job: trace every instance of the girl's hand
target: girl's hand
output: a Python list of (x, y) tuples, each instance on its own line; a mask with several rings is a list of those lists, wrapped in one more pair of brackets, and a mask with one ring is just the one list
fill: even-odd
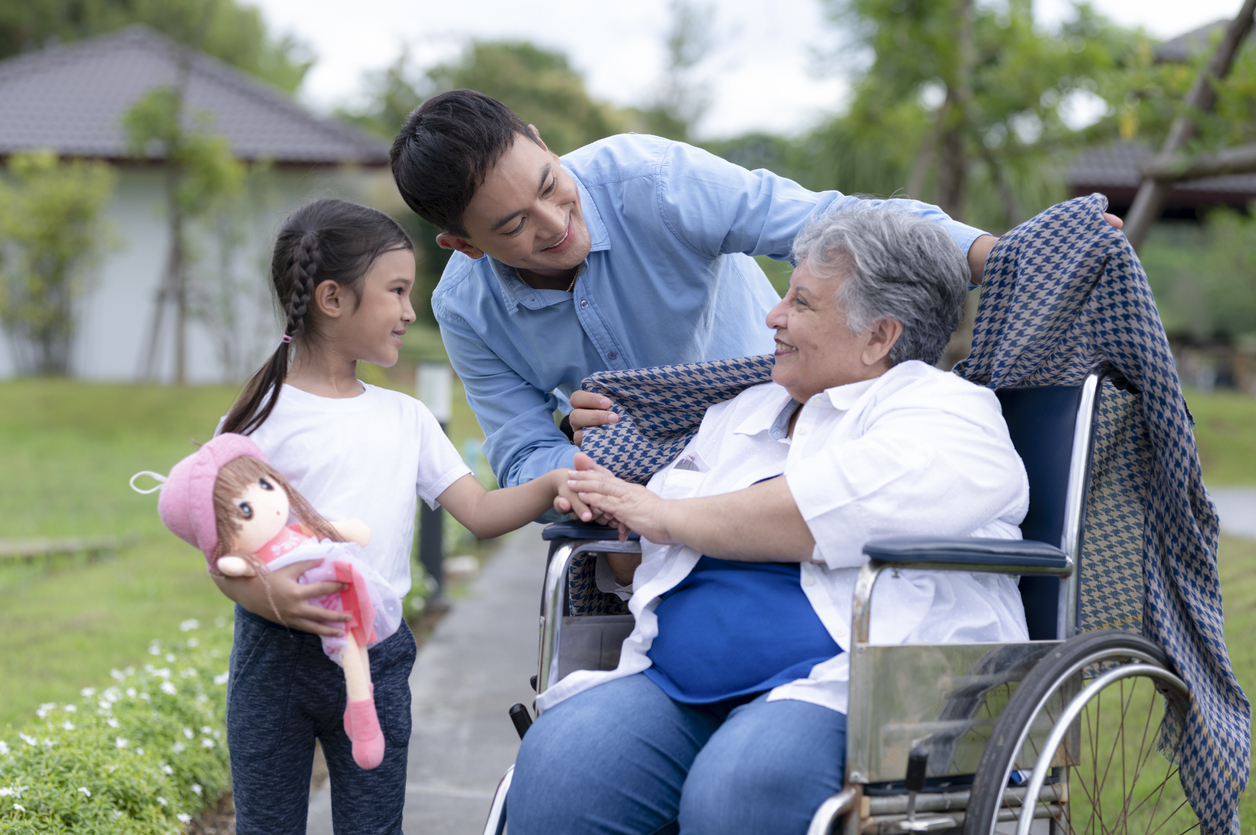
[(603, 468), (593, 469), (581, 469), (577, 460), (577, 467), (568, 482), (570, 488), (590, 507), (613, 518), (620, 533), (620, 540), (625, 541), (629, 529), (658, 544), (674, 544), (665, 519), (667, 503), (643, 486), (627, 482), (612, 475)]
[(238, 578), (214, 576), (214, 580), (226, 596), (253, 614), (295, 629), (329, 637), (341, 637), (344, 633), (343, 623), (352, 618), (348, 613), (329, 610), (312, 604), (311, 599), (345, 590), (345, 584), (330, 582), (326, 583), (300, 584), (297, 578), (307, 570), (321, 563), (321, 558), (298, 562), (267, 574), (265, 578), (255, 576)]
[(576, 470), (562, 469), (551, 471), (550, 476), (554, 481), (555, 497), (553, 507), (559, 513), (570, 515), (583, 522), (591, 522), (616, 528), (617, 524), (613, 516), (589, 507), (568, 485), (569, 478), (577, 471), (587, 470), (605, 473), (609, 475), (610, 471), (593, 461), (591, 457), (583, 453), (577, 453), (575, 457)]

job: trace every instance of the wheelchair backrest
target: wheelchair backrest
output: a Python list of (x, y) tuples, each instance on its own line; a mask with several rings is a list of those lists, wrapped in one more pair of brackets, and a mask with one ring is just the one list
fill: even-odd
[[(1030, 506), (1021, 528), (1024, 538), (1060, 546), (1076, 563), (1081, 537), (1097, 380), (1093, 375), (1082, 385), (1006, 389), (996, 390), (1012, 440), (1025, 465), (1030, 487)], [(1071, 596), (1074, 585), (1068, 585), (1062, 594), (1061, 580), (1051, 577), (1023, 577), (1020, 582), (1030, 636), (1034, 641), (1064, 638), (1074, 620)], [(1061, 619), (1061, 606), (1068, 610)]]

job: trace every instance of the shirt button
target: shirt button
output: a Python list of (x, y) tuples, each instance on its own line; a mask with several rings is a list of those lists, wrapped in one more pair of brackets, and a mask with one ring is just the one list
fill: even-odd
[(609, 352), (608, 357), (611, 361), (617, 359), (617, 353), (616, 351), (613, 351)]
[(583, 309), (587, 309), (588, 305), (588, 303), (587, 299), (582, 299), (580, 303), (580, 308)]
[(804, 580), (804, 585), (809, 586), (814, 586), (815, 582), (815, 578), (811, 576), (807, 576)]

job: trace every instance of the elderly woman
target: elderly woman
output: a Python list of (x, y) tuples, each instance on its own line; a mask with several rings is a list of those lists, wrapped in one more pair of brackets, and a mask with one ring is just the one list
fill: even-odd
[[(616, 670), (573, 672), (537, 698), (543, 713), (522, 742), (509, 799), (510, 833), (802, 833), (821, 802), (842, 787), (852, 592), (866, 540), (893, 535), (924, 534), (1017, 538), (1028, 501), (1027, 481), (993, 393), (934, 367), (958, 322), (969, 278), (963, 255), (939, 226), (905, 214), (857, 210), (824, 217), (799, 234), (789, 292), (766, 319), (777, 335), (773, 380), (709, 409), (697, 435), (677, 460), (641, 488), (591, 468), (578, 470), (571, 483), (589, 503), (642, 533), (643, 555), (629, 606), (636, 620)], [(878, 583), (871, 635), (877, 643), (1027, 640), (1023, 610), (1013, 577), (962, 572), (903, 571)]]

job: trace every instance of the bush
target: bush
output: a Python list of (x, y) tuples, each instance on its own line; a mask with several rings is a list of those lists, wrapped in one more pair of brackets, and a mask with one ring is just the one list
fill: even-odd
[(34, 720), (15, 733), (11, 727), (0, 735), (0, 830), (9, 833), (74, 833), (78, 835), (184, 833), (191, 818), (229, 790), (229, 764), (225, 736), (226, 682), (232, 635), (231, 624), (221, 617), (213, 627), (201, 630), (195, 620), (180, 625), (187, 637), (171, 642), (152, 641), (148, 649), (151, 659), (139, 669), (112, 670), (113, 682), (101, 689), (85, 688), (78, 703), (41, 705)]

